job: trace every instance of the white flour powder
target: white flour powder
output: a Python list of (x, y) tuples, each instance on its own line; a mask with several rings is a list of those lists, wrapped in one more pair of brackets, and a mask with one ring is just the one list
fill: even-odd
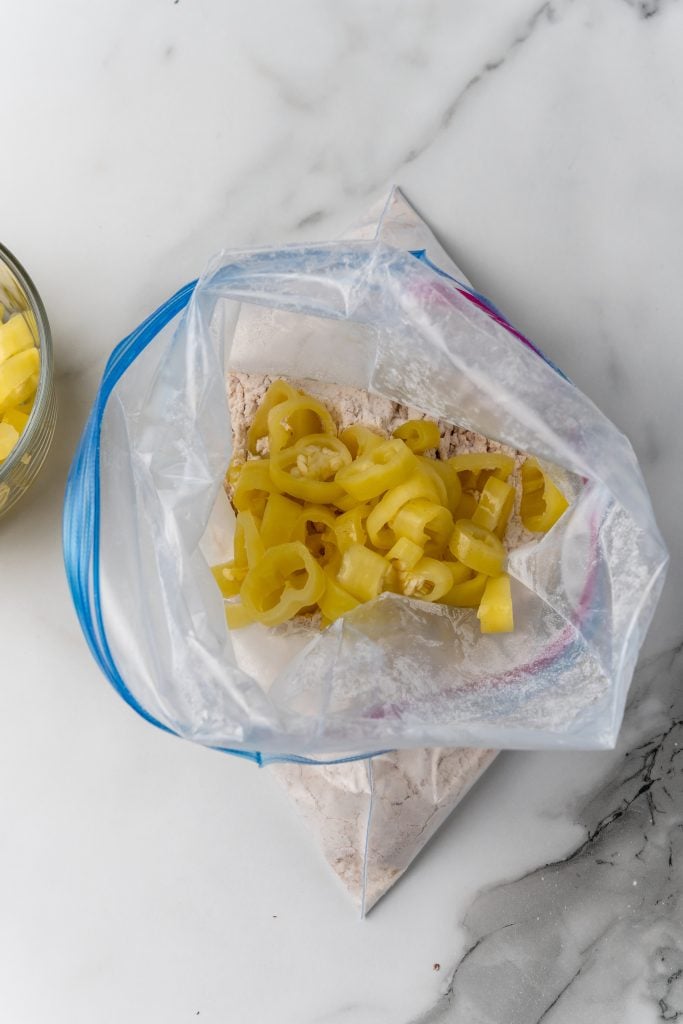
[[(324, 855), (363, 912), (367, 912), (396, 881), (497, 754), (495, 750), (428, 748), (395, 751), (367, 760), (331, 765), (276, 764), (272, 768), (319, 842)], [(291, 384), (310, 393), (326, 405), (340, 429), (358, 422), (390, 435), (394, 428), (410, 419), (425, 418), (422, 412), (359, 389), (312, 380), (289, 380)], [(525, 456), (473, 432), (440, 422), (439, 457), (446, 458), (457, 453), (493, 451), (511, 454), (515, 459), (514, 481), (518, 496), (505, 541), (509, 550), (535, 538), (523, 528), (519, 515), (519, 470)], [(233, 455), (238, 460), (247, 459), (247, 430), (273, 377), (259, 374), (229, 372), (227, 382), (233, 432)], [(267, 452), (267, 443), (260, 446), (260, 455)]]

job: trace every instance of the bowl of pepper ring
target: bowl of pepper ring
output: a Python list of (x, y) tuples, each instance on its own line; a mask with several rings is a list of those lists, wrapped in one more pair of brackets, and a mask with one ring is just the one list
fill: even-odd
[(32, 281), (19, 262), (4, 246), (0, 245), (0, 518), (27, 492), (43, 465), (53, 439), (57, 412), (54, 385), (53, 355), (50, 329), (44, 306)]

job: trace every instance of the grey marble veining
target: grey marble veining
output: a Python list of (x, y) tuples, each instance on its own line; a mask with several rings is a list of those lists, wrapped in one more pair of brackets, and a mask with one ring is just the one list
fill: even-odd
[[(636, 685), (639, 693), (632, 701), (624, 728), (623, 753), (612, 776), (576, 810), (587, 837), (565, 859), (542, 865), (520, 878), (481, 892), (467, 912), (464, 922), (471, 945), (453, 969), (446, 989), (432, 1009), (411, 1020), (411, 1024), (441, 1024), (460, 1020), (475, 1024), (566, 1024), (589, 1018), (590, 1011), (604, 1024), (622, 1024), (632, 999), (642, 999), (644, 1019), (674, 1021), (683, 1015), (683, 731), (683, 642), (641, 666)], [(650, 705), (644, 717), (640, 714), (644, 700)]]

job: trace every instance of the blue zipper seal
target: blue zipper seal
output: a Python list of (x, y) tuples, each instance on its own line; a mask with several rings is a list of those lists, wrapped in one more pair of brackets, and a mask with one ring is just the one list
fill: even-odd
[[(116, 346), (107, 362), (98, 391), (69, 472), (64, 499), (62, 536), (65, 570), (76, 613), (86, 640), (95, 660), (115, 690), (143, 719), (170, 735), (179, 735), (147, 711), (128, 688), (117, 667), (106, 637), (100, 597), (99, 559), (100, 537), (100, 447), (102, 422), (107, 402), (115, 386), (136, 359), (163, 329), (188, 306), (198, 281), (194, 280), (180, 289)], [(213, 749), (252, 761), (261, 766), (271, 763), (292, 763), (304, 765), (333, 765), (369, 759), (387, 751), (329, 759), (317, 759), (296, 755), (274, 755), (223, 747)], [(521, 337), (489, 300), (442, 270), (427, 257), (425, 250), (414, 250), (410, 254), (468, 294), (497, 320)], [(527, 339), (522, 339), (561, 376), (568, 378)]]

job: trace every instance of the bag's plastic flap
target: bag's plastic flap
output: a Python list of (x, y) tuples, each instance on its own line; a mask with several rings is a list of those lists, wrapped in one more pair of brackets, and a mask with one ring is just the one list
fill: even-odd
[[(112, 654), (137, 704), (162, 725), (211, 746), (300, 755), (434, 745), (503, 747), (612, 746), (637, 653), (662, 584), (666, 555), (632, 449), (614, 425), (483, 300), (464, 286), (456, 266), (433, 266), (438, 245), (398, 193), (392, 194), (374, 239), (221, 254), (212, 261), (174, 335), (164, 337), (154, 374), (136, 379), (134, 363), (116, 386), (102, 418), (99, 556), (103, 622)], [(584, 482), (579, 498), (539, 545), (513, 557), (517, 630), (507, 637), (481, 637), (471, 615), (387, 595), (355, 612), (310, 642), (299, 639), (296, 657), (278, 668), (269, 691), (239, 661), (223, 620), (222, 603), (200, 548), (230, 458), (230, 428), (223, 376), (225, 362), (264, 372), (353, 383), (534, 454)], [(271, 644), (273, 634), (255, 625), (252, 646)]]

